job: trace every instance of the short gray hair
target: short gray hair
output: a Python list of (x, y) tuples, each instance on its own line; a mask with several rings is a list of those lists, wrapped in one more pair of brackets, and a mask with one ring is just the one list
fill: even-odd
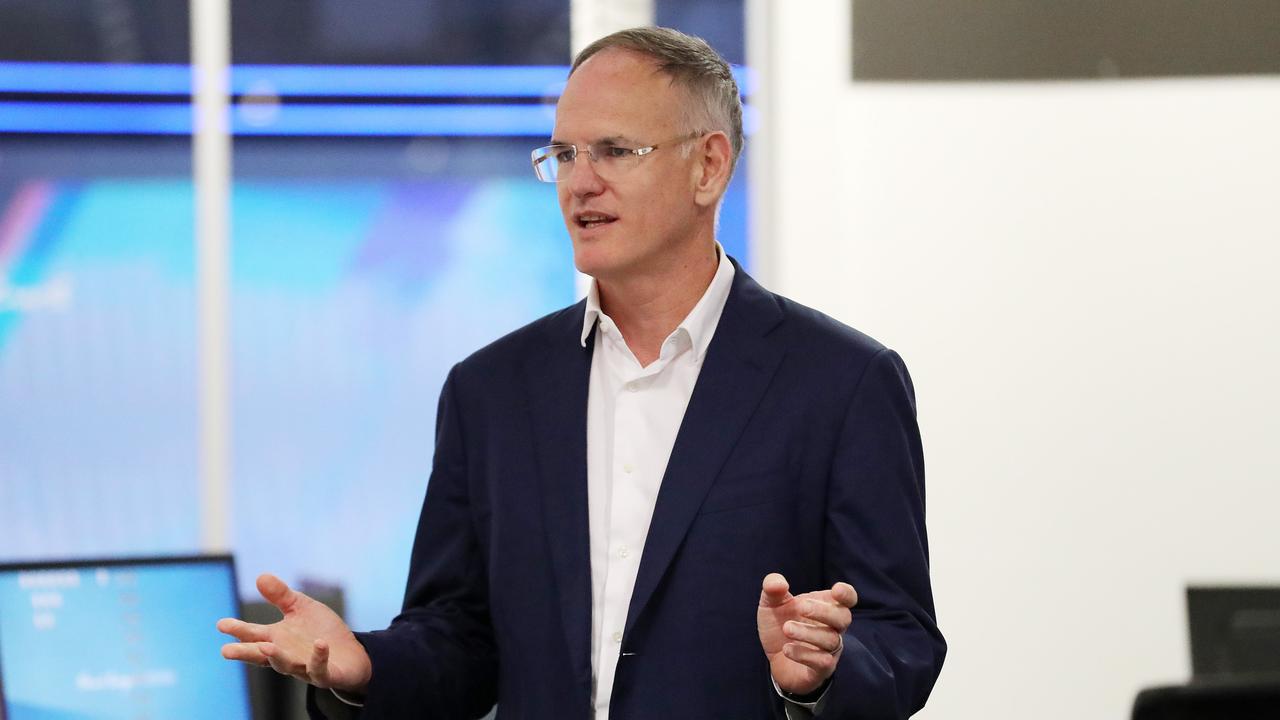
[(739, 89), (728, 63), (705, 40), (664, 27), (639, 27), (616, 32), (595, 41), (578, 53), (570, 69), (570, 76), (584, 62), (594, 55), (608, 49), (624, 49), (645, 55), (656, 61), (659, 70), (671, 77), (673, 83), (684, 89), (690, 98), (684, 115), (689, 131), (724, 131), (732, 144), (731, 170), (735, 167), (744, 145), (742, 106)]

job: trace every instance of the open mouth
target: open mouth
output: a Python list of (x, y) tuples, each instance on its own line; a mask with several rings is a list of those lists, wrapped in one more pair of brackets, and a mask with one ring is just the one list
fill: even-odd
[(580, 213), (575, 215), (575, 222), (579, 227), (588, 229), (602, 226), (614, 222), (618, 219), (613, 216), (601, 213)]

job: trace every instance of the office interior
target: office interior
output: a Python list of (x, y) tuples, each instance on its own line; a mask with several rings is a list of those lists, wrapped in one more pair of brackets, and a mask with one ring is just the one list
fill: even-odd
[(0, 563), (233, 554), (239, 597), (255, 602), (254, 577), (269, 571), (331, 599), (358, 630), (383, 627), (396, 614), (431, 459), (437, 395), (450, 366), (493, 339), (582, 296), (554, 190), (533, 178), (528, 151), (545, 142), (573, 52), (620, 27), (659, 23), (705, 38), (733, 64), (747, 110), (748, 145), (721, 212), (720, 243), (763, 285), (868, 333), (898, 351), (911, 369), (925, 451), (931, 567), (938, 618), (951, 650), (922, 718), (1157, 718), (1171, 695), (1240, 684), (1273, 687), (1280, 668), (1280, 455), (1273, 450), (1280, 431), (1280, 10), (1266, 1), (1216, 4), (1212, 15), (1163, 3), (1080, 3), (1074, 13), (1032, 2), (976, 2), (961, 8), (867, 0), (495, 0), (491, 2), (114, 0), (0, 3)]

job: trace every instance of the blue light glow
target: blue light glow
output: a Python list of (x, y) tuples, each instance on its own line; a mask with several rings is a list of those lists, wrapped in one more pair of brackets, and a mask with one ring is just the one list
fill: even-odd
[[(302, 65), (242, 65), (233, 67), (230, 84), (232, 94), (273, 94), (278, 96), (411, 97), (485, 97), (558, 98), (568, 73), (568, 66), (324, 66)], [(187, 65), (24, 62), (0, 62), (0, 92), (163, 95), (190, 94), (192, 69)], [(744, 94), (750, 94), (752, 77), (745, 67), (734, 67), (735, 76)]]
[[(278, 105), (240, 107), (232, 112), (231, 131), (237, 135), (407, 136), (420, 135), (443, 136), (549, 136), (554, 122), (554, 107), (543, 105)], [(147, 104), (0, 102), (0, 132), (184, 135), (192, 131), (191, 107), (184, 103), (163, 103)]]
[[(374, 66), (240, 65), (232, 68), (230, 86), (232, 94), (257, 94), (366, 97), (387, 96), (420, 97), (557, 97), (569, 69), (564, 66)], [(166, 95), (191, 93), (191, 70), (189, 65), (16, 62), (1, 62), (0, 67), (0, 92), (112, 94)]]
[[(295, 96), (332, 97), (500, 97), (544, 99), (538, 104), (453, 105), (355, 104), (294, 105), (287, 102), (247, 103), (237, 105), (230, 122), (234, 135), (431, 136), (549, 136), (554, 120), (554, 102), (563, 88), (568, 66), (307, 66), (247, 65), (232, 67), (231, 93), (273, 99)], [(0, 133), (185, 135), (191, 133), (191, 110), (186, 102), (103, 103), (0, 101)], [(0, 62), (0, 93), (172, 96), (189, 94), (192, 80), (190, 66), (74, 63)], [(733, 68), (743, 93), (748, 93), (754, 78), (746, 68)], [(747, 108), (747, 133), (754, 127), (754, 116)]]

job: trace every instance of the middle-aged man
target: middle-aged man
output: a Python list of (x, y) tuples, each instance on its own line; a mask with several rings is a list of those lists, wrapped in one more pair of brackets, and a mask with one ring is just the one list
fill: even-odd
[(539, 178), (555, 183), (578, 269), (593, 278), (586, 300), (523, 327), (454, 366), (441, 392), (433, 467), (415, 541), (403, 611), (385, 631), (354, 634), (331, 611), (266, 574), (258, 588), (285, 616), (269, 627), (224, 618), (218, 626), (241, 641), (224, 646), (225, 657), (271, 666), (315, 685), (309, 708), (316, 717), (477, 718), (497, 703), (500, 717), (520, 719), (769, 718), (905, 718), (923, 705), (940, 670), (946, 646), (935, 624), (928, 569), (922, 458), (911, 383), (900, 357), (867, 336), (762, 288), (727, 257), (715, 239), (717, 210), (743, 146), (740, 94), (726, 62), (702, 41), (667, 29), (644, 28), (609, 35), (579, 53), (557, 107), (553, 140), (532, 155)]

